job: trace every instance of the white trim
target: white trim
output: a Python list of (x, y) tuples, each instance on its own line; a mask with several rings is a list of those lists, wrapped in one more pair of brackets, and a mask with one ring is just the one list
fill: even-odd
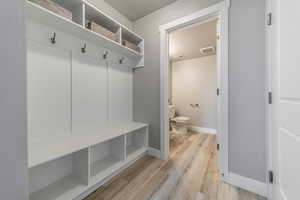
[(162, 159), (167, 160), (169, 155), (169, 133), (168, 88), (168, 82), (169, 70), (168, 72), (169, 58), (168, 52), (169, 44), (168, 38), (169, 33), (177, 29), (215, 17), (219, 18), (220, 22), (220, 44), (221, 42), (220, 57), (220, 77), (218, 77), (218, 86), (221, 90), (220, 96), (218, 99), (218, 107), (219, 105), (218, 114), (218, 131), (217, 139), (220, 146), (220, 160), (219, 164), (220, 172), (225, 180), (228, 173), (228, 11), (230, 5), (230, 1), (226, 0), (225, 2), (222, 2), (187, 16), (166, 24), (159, 27), (160, 33), (160, 67), (160, 78), (161, 82), (160, 95), (160, 115), (161, 119), (160, 140)]
[(266, 197), (268, 196), (268, 187), (266, 183), (264, 183), (245, 177), (241, 176), (237, 174), (229, 172), (226, 182), (233, 185), (246, 190), (252, 192), (261, 196)]
[(217, 133), (217, 129), (206, 128), (204, 127), (191, 126), (190, 125), (189, 130), (194, 131), (200, 133), (204, 133), (216, 135)]
[(174, 30), (179, 29), (188, 25), (190, 25), (196, 23), (200, 21), (203, 21), (212, 17), (216, 16), (216, 13), (224, 9), (225, 5), (225, 4), (223, 1), (212, 6), (199, 11), (189, 15), (185, 17), (183, 17), (171, 22), (160, 26), (159, 28), (160, 32), (170, 32)]
[(148, 155), (152, 156), (156, 158), (161, 159), (162, 158), (161, 155), (161, 151), (157, 149), (150, 147), (148, 149)]
[[(266, 25), (266, 50), (265, 48), (266, 59), (266, 90), (272, 92), (273, 96), (273, 104), (268, 104), (268, 98), (266, 94), (266, 133), (266, 162), (267, 160), (266, 167), (267, 165), (266, 174), (266, 180), (268, 180), (268, 171), (273, 171), (274, 175), (274, 185), (267, 182), (268, 196), (269, 199), (275, 199), (279, 197), (278, 178), (278, 173), (275, 162), (274, 157), (273, 149), (274, 147), (273, 142), (276, 137), (273, 136), (276, 135), (276, 125), (275, 127), (276, 121), (276, 102), (277, 102), (276, 98), (278, 88), (277, 83), (278, 83), (277, 76), (277, 71), (276, 62), (278, 57), (276, 54), (276, 45), (278, 45), (276, 39), (276, 35), (277, 21), (274, 25), (274, 19), (271, 26)], [(277, 14), (276, 3), (272, 0), (266, 0), (266, 14), (272, 12), (273, 16)]]

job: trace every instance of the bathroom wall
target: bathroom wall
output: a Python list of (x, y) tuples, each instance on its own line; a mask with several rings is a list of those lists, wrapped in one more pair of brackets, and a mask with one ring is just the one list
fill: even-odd
[[(172, 63), (172, 74), (171, 72), (172, 80), (172, 101), (176, 108), (177, 114), (181, 116), (186, 116), (191, 118), (191, 125), (194, 126), (213, 129), (217, 129), (217, 98), (216, 94), (217, 82), (217, 78), (216, 57), (215, 55), (209, 56), (175, 62)], [(189, 104), (199, 104), (199, 107), (193, 107)]]
[[(265, 56), (264, 52), (265, 46), (265, 0), (231, 0), (229, 27), (229, 93), (230, 97), (229, 116), (229, 168), (230, 172), (256, 180), (266, 182), (265, 131), (264, 109), (265, 101), (264, 97), (265, 95), (264, 83), (265, 71)], [(214, 5), (222, 0), (179, 0), (134, 22), (134, 28), (145, 40), (145, 69), (136, 70), (134, 78), (134, 114), (136, 120), (143, 121), (150, 123), (150, 134), (149, 141), (151, 147), (160, 149), (160, 43), (159, 26), (202, 9)]]
[(0, 72), (0, 133), (1, 137), (0, 142), (0, 156), (1, 160), (0, 181), (0, 199), (7, 200), (27, 200), (27, 152), (26, 121), (26, 64), (24, 12), (24, 0), (16, 0), (12, 1), (2, 1), (0, 8), (0, 23), (1, 27), (6, 27), (1, 29), (1, 35), (0, 40), (1, 44), (0, 49), (0, 59), (1, 63)]

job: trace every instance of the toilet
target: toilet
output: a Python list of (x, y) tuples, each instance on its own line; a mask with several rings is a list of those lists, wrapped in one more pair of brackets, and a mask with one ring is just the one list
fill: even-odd
[(185, 134), (188, 133), (188, 126), (190, 122), (190, 118), (189, 117), (181, 116), (176, 116), (176, 109), (174, 105), (169, 105), (169, 118), (171, 122), (171, 126), (175, 133)]

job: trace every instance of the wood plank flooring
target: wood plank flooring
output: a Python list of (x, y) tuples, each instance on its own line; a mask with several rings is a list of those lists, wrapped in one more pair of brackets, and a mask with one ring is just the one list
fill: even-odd
[(221, 182), (218, 176), (216, 146), (216, 138), (212, 135), (196, 133), (191, 133), (184, 135), (172, 135), (170, 142), (170, 158), (165, 162), (149, 156), (142, 158), (133, 165), (125, 170), (108, 183), (101, 187), (84, 200), (261, 200), (265, 199), (254, 194)]

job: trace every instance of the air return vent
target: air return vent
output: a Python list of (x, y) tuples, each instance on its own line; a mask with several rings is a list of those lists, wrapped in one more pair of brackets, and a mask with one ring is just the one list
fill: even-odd
[(209, 47), (204, 47), (200, 49), (201, 54), (205, 55), (210, 54), (214, 54), (216, 52), (216, 48), (213, 46), (207, 46)]

